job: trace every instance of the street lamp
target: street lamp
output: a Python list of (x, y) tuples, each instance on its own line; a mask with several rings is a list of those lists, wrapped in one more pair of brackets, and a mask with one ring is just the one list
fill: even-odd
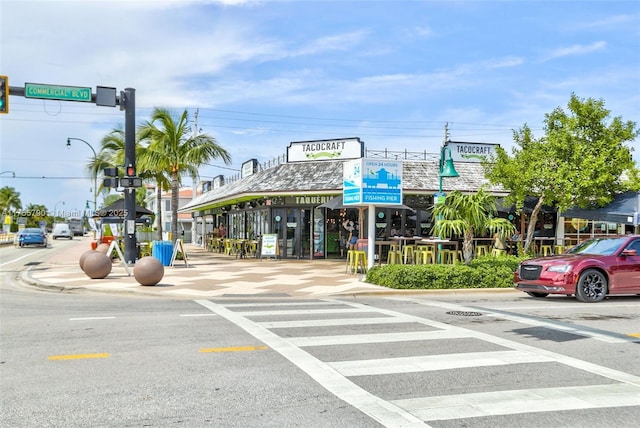
[[(449, 149), (445, 143), (441, 148), (439, 166), (439, 194), (443, 196), (443, 178), (452, 178), (459, 177), (459, 175), (455, 169), (450, 149)], [(445, 159), (446, 154), (447, 150), (449, 157)]]
[(96, 152), (92, 146), (86, 141), (80, 138), (68, 137), (66, 145), (68, 149), (71, 147), (71, 140), (75, 140), (80, 141), (84, 143), (92, 150), (94, 158), (93, 173), (93, 179), (94, 183), (93, 190), (93, 198), (94, 210), (97, 210), (97, 168), (96, 170), (97, 164), (97, 156)]
[[(455, 170), (453, 161), (451, 151), (447, 146), (446, 141), (441, 147), (439, 163), (439, 188), (438, 193), (434, 199), (434, 204), (444, 203), (445, 195), (443, 192), (443, 178), (452, 178), (460, 176), (456, 170)], [(441, 220), (442, 215), (439, 215), (437, 221)], [(448, 150), (448, 158), (445, 159), (446, 153)], [(442, 239), (441, 233), (439, 233), (439, 239)], [(439, 250), (442, 248), (441, 244), (439, 244)]]
[(64, 201), (59, 201), (55, 203), (54, 208), (53, 217), (53, 221), (55, 224), (57, 217), (57, 205), (61, 202), (64, 207), (65, 203)]

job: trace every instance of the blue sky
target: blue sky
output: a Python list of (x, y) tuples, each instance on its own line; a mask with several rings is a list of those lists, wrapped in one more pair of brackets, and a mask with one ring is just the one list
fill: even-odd
[[(11, 86), (24, 86), (24, 82), (95, 87), (136, 88), (137, 122), (148, 119), (153, 106), (199, 114), (197, 125), (232, 154), (233, 164), (225, 168), (202, 167), (202, 178), (234, 174), (243, 162), (254, 157), (261, 163), (283, 155), (289, 142), (360, 136), (367, 149), (439, 152), (446, 122), (452, 140), (512, 145), (512, 131), (526, 123), (541, 137), (544, 114), (566, 105), (571, 94), (604, 100), (612, 115), (639, 122), (640, 110), (640, 1), (252, 1), (175, 0), (49, 1), (0, 0), (0, 74), (9, 76)], [(33, 203), (68, 211), (83, 210), (87, 200), (93, 201), (92, 182), (84, 166), (93, 157), (89, 147), (75, 140), (67, 150), (66, 137), (82, 138), (99, 151), (101, 137), (125, 122), (121, 110), (81, 103), (37, 100), (11, 96), (10, 114), (0, 116), (0, 171), (16, 172), (0, 174), (0, 186), (12, 186), (19, 192), (24, 206)], [(634, 158), (640, 159), (636, 140)]]

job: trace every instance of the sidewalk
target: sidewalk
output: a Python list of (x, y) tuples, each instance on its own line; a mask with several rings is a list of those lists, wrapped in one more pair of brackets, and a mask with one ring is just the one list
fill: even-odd
[(177, 260), (173, 266), (165, 266), (163, 279), (154, 286), (141, 286), (133, 276), (133, 267), (129, 267), (130, 277), (122, 263), (115, 263), (111, 272), (105, 279), (90, 279), (80, 268), (78, 262), (82, 254), (90, 249), (90, 238), (76, 240), (64, 251), (58, 251), (39, 264), (32, 266), (22, 274), (21, 281), (38, 287), (62, 291), (87, 290), (104, 292), (131, 293), (179, 298), (270, 297), (315, 298), (322, 296), (381, 293), (395, 293), (399, 291), (363, 282), (363, 275), (346, 274), (345, 260), (312, 260), (238, 259), (231, 256), (209, 252), (195, 245), (185, 244), (189, 267), (181, 260)]

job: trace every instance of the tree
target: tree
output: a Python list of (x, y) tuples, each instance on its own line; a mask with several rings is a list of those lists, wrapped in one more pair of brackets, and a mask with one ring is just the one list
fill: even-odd
[(20, 210), (22, 207), (22, 203), (20, 199), (20, 193), (16, 191), (13, 187), (5, 186), (0, 189), (0, 210), (4, 216), (13, 209), (16, 210)]
[(44, 221), (48, 223), (49, 218), (47, 215), (47, 209), (45, 205), (37, 204), (29, 204), (24, 211), (27, 213), (27, 223), (24, 225), (27, 227), (40, 227), (40, 221)]
[(514, 203), (518, 211), (522, 209), (526, 196), (538, 197), (538, 201), (531, 214), (527, 230), (524, 251), (529, 252), (533, 239), (535, 227), (542, 205), (555, 205), (560, 212), (574, 206), (585, 207), (594, 203), (598, 206), (604, 206), (612, 201), (616, 193), (640, 189), (639, 172), (635, 165), (631, 155), (632, 148), (624, 144), (631, 142), (640, 135), (633, 121), (624, 122), (620, 117), (610, 118), (610, 111), (604, 108), (604, 101), (591, 99), (582, 100), (572, 93), (566, 112), (559, 107), (545, 116), (543, 128), (546, 136), (536, 139), (527, 124), (513, 132), (514, 144), (510, 157), (503, 148), (497, 148), (495, 155), (483, 164), (487, 178), (494, 184), (500, 184), (511, 192), (505, 199), (510, 203)]
[(178, 118), (167, 109), (155, 108), (151, 116), (151, 121), (147, 121), (138, 129), (138, 137), (140, 141), (148, 141), (145, 154), (146, 161), (150, 165), (156, 165), (171, 177), (171, 200), (172, 218), (171, 225), (172, 239), (175, 243), (177, 238), (178, 202), (178, 195), (183, 172), (189, 174), (192, 178), (197, 176), (199, 167), (215, 159), (222, 159), (227, 165), (232, 161), (228, 152), (218, 144), (212, 136), (205, 134), (193, 133), (188, 121), (188, 115), (186, 109)]
[[(170, 188), (170, 182), (161, 165), (149, 160), (147, 154), (147, 147), (139, 144), (139, 139), (136, 143), (136, 167), (139, 177), (146, 181), (153, 181), (156, 186), (157, 196), (158, 236), (158, 240), (162, 240), (162, 191)], [(119, 166), (124, 164), (125, 154), (125, 134), (122, 129), (116, 128), (104, 137), (102, 141), (102, 146), (98, 157), (107, 164), (102, 166), (102, 168), (106, 166)], [(136, 194), (136, 203), (145, 207), (144, 200), (147, 193), (143, 190), (137, 189)], [(121, 169), (119, 174), (124, 175), (124, 171)]]
[(463, 257), (466, 264), (470, 264), (473, 254), (473, 238), (486, 232), (492, 235), (497, 232), (503, 238), (511, 236), (515, 228), (509, 220), (497, 217), (496, 198), (481, 187), (475, 194), (464, 194), (459, 191), (453, 191), (447, 196), (444, 203), (433, 206), (433, 218), (438, 218), (431, 232), (438, 236), (452, 237), (452, 235), (463, 236)]

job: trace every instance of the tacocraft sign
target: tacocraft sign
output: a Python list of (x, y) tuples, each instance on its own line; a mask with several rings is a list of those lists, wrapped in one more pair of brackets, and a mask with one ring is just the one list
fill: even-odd
[(298, 162), (327, 160), (350, 159), (359, 158), (363, 157), (364, 151), (363, 143), (358, 137), (341, 139), (291, 142), (287, 149), (287, 162)]
[(450, 150), (454, 162), (480, 162), (487, 159), (491, 156), (494, 156), (496, 147), (500, 144), (478, 143), (456, 142), (448, 141), (447, 146)]

